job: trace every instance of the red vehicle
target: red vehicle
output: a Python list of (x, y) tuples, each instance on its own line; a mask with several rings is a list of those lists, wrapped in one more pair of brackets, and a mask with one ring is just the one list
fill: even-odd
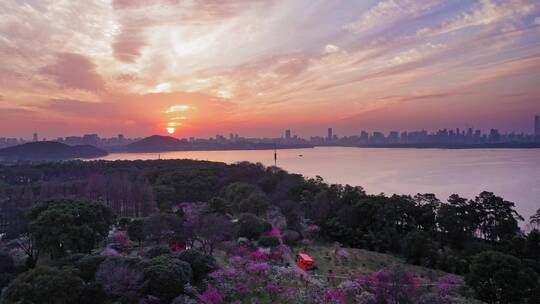
[(308, 254), (304, 253), (299, 253), (297, 257), (296, 263), (299, 268), (305, 270), (305, 271), (315, 269), (315, 266), (314, 261)]

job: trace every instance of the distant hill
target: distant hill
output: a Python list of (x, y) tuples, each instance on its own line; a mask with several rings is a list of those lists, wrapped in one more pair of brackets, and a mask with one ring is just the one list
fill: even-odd
[(153, 135), (154, 136), (147, 137), (136, 142), (130, 144), (126, 146), (123, 150), (127, 152), (152, 152), (173, 151), (185, 149), (185, 145), (179, 140), (175, 138), (167, 136)]
[(41, 142), (33, 142), (11, 147), (0, 149), (0, 159), (11, 160), (60, 160), (80, 158), (94, 158), (107, 155), (107, 152), (90, 145), (86, 145), (70, 146), (62, 143), (47, 141)]

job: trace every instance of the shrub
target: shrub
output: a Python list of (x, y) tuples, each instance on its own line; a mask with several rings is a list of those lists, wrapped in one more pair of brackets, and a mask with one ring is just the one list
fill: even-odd
[(206, 277), (207, 274), (217, 269), (216, 261), (212, 256), (204, 254), (198, 251), (193, 249), (189, 249), (181, 253), (178, 257), (179, 259), (188, 263), (191, 267), (193, 275), (193, 279), (197, 282), (199, 282)]
[(8, 252), (4, 250), (0, 250), (0, 290), (4, 287), (8, 285), (15, 275), (15, 264), (13, 259), (9, 254)]
[(149, 258), (154, 258), (163, 255), (167, 255), (171, 253), (170, 249), (168, 247), (164, 246), (156, 246), (149, 249), (144, 253), (144, 257)]
[(145, 293), (156, 296), (167, 303), (184, 292), (184, 285), (191, 281), (193, 276), (191, 267), (188, 263), (173, 257), (163, 255), (154, 258), (144, 264), (143, 277), (144, 277), (143, 288)]
[(74, 304), (78, 303), (83, 290), (84, 282), (71, 271), (67, 269), (61, 270), (49, 267), (38, 267), (20, 275), (12, 281), (3, 293), (1, 303), (5, 304), (26, 303), (34, 303), (53, 304), (57, 303)]
[(107, 295), (100, 284), (93, 282), (86, 284), (81, 295), (78, 303), (81, 304), (98, 304), (107, 303)]
[(59, 258), (65, 256), (67, 252), (76, 253), (90, 253), (98, 244), (98, 242), (107, 236), (113, 220), (112, 212), (110, 208), (100, 203), (84, 199), (57, 199), (34, 205), (30, 212), (30, 231), (41, 249), (50, 253), (52, 258)]
[(107, 295), (122, 302), (128, 302), (133, 301), (139, 297), (142, 280), (142, 272), (138, 265), (140, 260), (136, 258), (115, 257), (111, 257), (101, 263), (95, 275), (96, 282), (102, 286)]
[(131, 219), (127, 217), (120, 217), (117, 222), (117, 227), (121, 230), (127, 230), (130, 223), (131, 223)]
[(283, 234), (283, 241), (288, 245), (295, 245), (298, 241), (300, 238), (300, 234), (297, 232), (293, 230), (286, 230)]
[(430, 236), (426, 232), (420, 231), (414, 231), (407, 234), (404, 239), (402, 249), (404, 255), (408, 262), (417, 265), (421, 265), (431, 267), (435, 267), (437, 260), (437, 253), (434, 249)]
[(481, 300), (490, 303), (519, 303), (528, 302), (524, 300), (538, 288), (538, 275), (530, 269), (523, 266), (518, 258), (498, 252), (490, 251), (486, 251), (475, 256), (470, 268), (470, 272), (466, 277), (466, 283), (474, 289), (476, 297)]
[(111, 247), (107, 247), (101, 251), (100, 255), (105, 257), (109, 257), (120, 256), (122, 255), (115, 249)]
[(280, 243), (279, 239), (275, 237), (269, 236), (262, 236), (258, 241), (259, 245), (265, 247), (275, 247), (279, 245)]
[(238, 206), (238, 210), (241, 212), (252, 213), (259, 216), (263, 214), (267, 211), (270, 206), (270, 201), (264, 193), (260, 192), (257, 192), (250, 195), (246, 198), (239, 202)]
[(173, 300), (171, 304), (197, 304), (200, 303), (196, 300), (190, 297), (185, 295), (181, 295)]
[(263, 220), (252, 214), (246, 213), (247, 214), (242, 214), (238, 220), (237, 227), (237, 237), (245, 237), (251, 240), (255, 240), (259, 238), (263, 233), (271, 230), (272, 228), (271, 224)]
[(98, 269), (101, 264), (106, 258), (105, 256), (91, 255), (85, 255), (73, 263), (74, 267), (80, 271), (79, 274), (80, 277), (87, 282), (95, 280), (95, 275)]
[(141, 244), (142, 242), (145, 238), (144, 221), (141, 219), (134, 219), (128, 224), (127, 229), (128, 235), (130, 240), (135, 241)]

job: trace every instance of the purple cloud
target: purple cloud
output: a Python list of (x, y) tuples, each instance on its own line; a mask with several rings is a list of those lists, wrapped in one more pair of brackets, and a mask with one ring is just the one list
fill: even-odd
[(41, 73), (53, 77), (57, 84), (64, 88), (77, 89), (93, 92), (105, 91), (105, 83), (101, 76), (98, 73), (96, 64), (88, 58), (82, 55), (73, 53), (63, 53), (58, 54), (56, 63), (46, 66), (41, 69)]

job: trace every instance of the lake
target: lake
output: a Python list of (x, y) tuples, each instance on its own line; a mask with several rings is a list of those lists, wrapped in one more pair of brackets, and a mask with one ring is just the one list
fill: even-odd
[[(293, 173), (298, 173), (308, 177), (322, 176), (327, 182), (362, 186), (369, 193), (403, 194), (434, 193), (444, 201), (450, 194), (456, 193), (471, 199), (482, 191), (487, 190), (516, 203), (516, 210), (527, 219), (540, 207), (540, 149), (414, 149), (380, 148), (318, 147), (311, 149), (278, 150), (277, 166)], [(274, 165), (274, 151), (264, 150), (250, 150), (248, 151), (185, 151), (160, 153), (161, 159), (188, 159), (207, 160), (233, 163), (241, 161), (258, 162), (267, 165)], [(158, 153), (115, 153), (99, 159), (114, 160), (158, 159)]]

